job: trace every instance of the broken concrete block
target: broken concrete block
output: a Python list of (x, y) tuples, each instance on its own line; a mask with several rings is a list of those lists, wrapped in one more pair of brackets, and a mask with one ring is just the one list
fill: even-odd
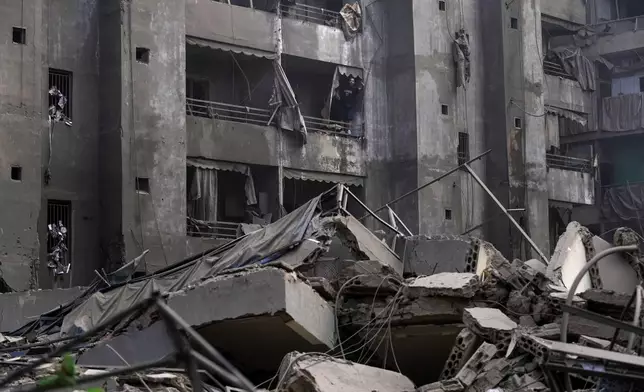
[(457, 374), (455, 377), (463, 386), (468, 387), (473, 383), (478, 375), (483, 369), (486, 363), (492, 359), (497, 354), (497, 350), (495, 346), (484, 342), (476, 351), (463, 367)]
[(170, 295), (168, 303), (184, 320), (195, 328), (212, 344), (227, 354), (228, 358), (249, 371), (268, 371), (278, 367), (284, 355), (292, 350), (327, 350), (335, 345), (335, 316), (331, 305), (294, 273), (271, 267), (242, 271), (210, 278), (192, 289)]
[(447, 380), (453, 378), (456, 374), (465, 364), (480, 344), (480, 340), (473, 332), (466, 328), (464, 328), (457, 336), (456, 341), (444, 366), (439, 380)]
[(419, 276), (445, 272), (475, 272), (478, 258), (478, 252), (479, 244), (477, 240), (469, 237), (443, 235), (441, 236), (414, 236), (406, 238), (403, 253), (403, 261), (405, 268), (405, 275)]
[[(621, 253), (615, 253), (605, 257), (598, 262), (598, 271), (602, 281), (602, 289), (615, 291), (621, 293), (633, 293), (638, 282), (639, 265), (635, 269), (628, 260)], [(611, 244), (599, 237), (594, 236), (592, 240), (596, 252), (601, 252), (609, 248), (613, 247)]]
[[(547, 268), (546, 276), (556, 284), (561, 284), (565, 287), (570, 287), (577, 275), (594, 254), (594, 248), (592, 244), (593, 235), (587, 229), (576, 222), (571, 222), (567, 227), (565, 233), (559, 238), (553, 255)], [(582, 279), (576, 290), (575, 295), (594, 287), (601, 288), (601, 281), (599, 278), (599, 271), (595, 265)]]
[(467, 392), (486, 392), (490, 389), (496, 386), (512, 372), (517, 364), (518, 363), (524, 360), (525, 356), (510, 360), (502, 358), (497, 359), (493, 359), (486, 364), (480, 374), (476, 378), (472, 385), (468, 388)]
[(513, 330), (519, 326), (500, 310), (492, 308), (467, 308), (463, 314), (463, 321), (468, 328), (488, 342), (496, 343), (510, 338)]
[(454, 379), (450, 379), (429, 384), (417, 388), (416, 392), (461, 392), (466, 388), (458, 380)]
[(355, 392), (395, 392), (412, 391), (416, 388), (413, 383), (402, 374), (387, 370), (338, 359), (313, 353), (306, 353), (292, 352), (285, 357), (279, 372), (282, 382), (278, 389), (290, 392), (307, 392), (311, 391), (324, 392), (350, 391)]
[(422, 276), (414, 279), (406, 286), (406, 293), (409, 297), (414, 298), (430, 296), (444, 296), (453, 297), (472, 298), (480, 287), (478, 276), (472, 273), (440, 273), (429, 276)]
[(341, 239), (343, 245), (350, 249), (357, 260), (376, 260), (385, 266), (392, 268), (399, 275), (403, 275), (403, 263), (397, 254), (368, 229), (362, 223), (349, 214), (348, 216), (334, 216), (332, 219), (337, 231), (335, 236)]

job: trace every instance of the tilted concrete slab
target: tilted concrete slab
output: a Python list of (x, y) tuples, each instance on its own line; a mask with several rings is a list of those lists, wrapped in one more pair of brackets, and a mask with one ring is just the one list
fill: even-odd
[(340, 391), (349, 392), (394, 392), (413, 391), (416, 387), (407, 377), (399, 373), (375, 367), (367, 366), (361, 364), (314, 354), (304, 354), (297, 352), (292, 352), (283, 361), (284, 366), (280, 370), (280, 375), (285, 381), (282, 387), (289, 392), (336, 392)]
[(501, 311), (493, 308), (467, 308), (463, 314), (463, 321), (469, 329), (487, 341), (495, 343), (508, 339), (512, 335), (512, 331), (519, 326)]
[(284, 355), (291, 351), (326, 351), (335, 344), (335, 322), (333, 308), (311, 287), (295, 275), (278, 268), (266, 267), (211, 278), (193, 289), (172, 295), (168, 300), (168, 305), (197, 330), (212, 344), (221, 350), (228, 358), (251, 374), (265, 375), (275, 371)]

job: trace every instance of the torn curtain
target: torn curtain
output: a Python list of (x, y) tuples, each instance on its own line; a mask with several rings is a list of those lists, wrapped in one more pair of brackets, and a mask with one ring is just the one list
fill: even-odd
[(270, 104), (278, 109), (278, 121), (280, 129), (284, 129), (292, 131), (298, 131), (302, 134), (304, 143), (307, 141), (307, 131), (305, 121), (301, 113), (298, 101), (283, 68), (277, 60), (273, 62), (274, 67), (276, 86), (275, 84), (273, 95)]
[[(201, 188), (195, 189), (195, 193), (193, 195), (192, 188), (194, 185), (194, 181), (200, 179), (204, 181), (208, 177), (204, 174), (196, 174), (194, 179), (193, 177), (193, 184), (190, 191), (189, 197), (195, 197), (200, 194), (196, 191), (204, 192), (203, 185), (214, 183), (215, 188), (214, 199), (215, 207), (217, 202), (216, 197), (217, 182), (216, 171), (232, 171), (240, 173), (246, 176), (245, 187), (245, 193), (247, 205), (253, 205), (258, 204), (254, 182), (251, 170), (249, 166), (241, 163), (235, 163), (198, 158), (189, 158), (187, 160), (187, 165), (195, 168), (196, 173), (202, 173), (205, 171), (215, 172), (215, 174), (210, 174), (215, 178), (214, 182), (199, 182)], [(216, 207), (215, 209), (215, 217), (216, 215)]]
[(199, 167), (194, 167), (194, 173), (189, 193), (188, 216), (194, 219), (202, 221), (213, 222), (217, 220), (217, 182), (218, 178), (216, 170), (207, 169)]

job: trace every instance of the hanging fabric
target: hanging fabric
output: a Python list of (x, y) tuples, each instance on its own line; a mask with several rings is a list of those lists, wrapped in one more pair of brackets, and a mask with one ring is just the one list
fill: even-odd
[(194, 174), (192, 178), (191, 186), (189, 194), (188, 216), (194, 219), (202, 221), (213, 222), (217, 221), (217, 183), (218, 178), (216, 170), (194, 167)]

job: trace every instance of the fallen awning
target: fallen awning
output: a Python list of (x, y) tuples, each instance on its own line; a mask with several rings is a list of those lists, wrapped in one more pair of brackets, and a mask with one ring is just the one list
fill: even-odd
[(270, 59), (274, 59), (276, 57), (275, 53), (252, 48), (244, 47), (226, 43), (207, 40), (205, 39), (193, 37), (186, 37), (186, 44), (206, 48), (231, 52), (246, 55)]
[(317, 172), (288, 168), (283, 168), (283, 175), (285, 178), (298, 180), (313, 181), (356, 186), (360, 187), (364, 185), (364, 179), (360, 177), (335, 173)]

